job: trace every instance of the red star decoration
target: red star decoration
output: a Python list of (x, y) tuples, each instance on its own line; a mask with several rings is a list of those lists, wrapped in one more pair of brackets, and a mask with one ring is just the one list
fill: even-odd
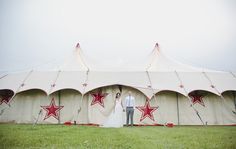
[(12, 96), (3, 96), (1, 99), (0, 106), (3, 102), (7, 104), (8, 104)]
[(0, 98), (0, 105), (3, 103), (9, 104), (10, 101), (14, 94), (13, 92), (9, 91), (3, 91), (2, 93), (1, 91)]
[(205, 105), (203, 101), (203, 96), (199, 94), (195, 93), (196, 94), (192, 94), (188, 95), (193, 99), (191, 100), (193, 104), (198, 103), (203, 106), (205, 107)]
[(56, 106), (54, 98), (53, 97), (49, 106), (40, 106), (47, 112), (44, 119), (44, 120), (50, 117), (51, 116), (52, 116), (58, 120), (59, 119), (59, 115), (58, 112), (65, 106)]
[(99, 104), (103, 107), (104, 107), (104, 103), (103, 99), (108, 95), (107, 93), (103, 93), (103, 94), (100, 92), (95, 93), (91, 94), (93, 98), (92, 103), (91, 101), (91, 106), (98, 103)]
[(158, 109), (158, 105), (157, 107), (150, 107), (150, 104), (148, 100), (146, 100), (146, 102), (144, 106), (143, 106), (136, 107), (138, 110), (142, 112), (142, 117), (141, 115), (140, 121), (144, 120), (147, 116), (148, 117), (152, 120), (155, 121), (154, 119), (153, 112)]

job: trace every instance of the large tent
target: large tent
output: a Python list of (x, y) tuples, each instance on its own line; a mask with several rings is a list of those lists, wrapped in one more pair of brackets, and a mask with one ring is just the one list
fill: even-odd
[[(159, 125), (171, 122), (177, 125), (232, 125), (236, 124), (236, 76), (235, 72), (224, 72), (198, 68), (183, 64), (169, 58), (161, 51), (157, 43), (154, 49), (140, 67), (122, 68), (118, 70), (105, 70), (97, 69), (95, 65), (90, 65), (81, 52), (80, 46), (78, 43), (70, 58), (66, 62), (62, 64), (58, 70), (42, 71), (31, 70), (26, 72), (5, 74), (1, 72), (0, 81), (0, 122), (31, 123), (53, 124), (69, 122), (75, 122), (79, 124), (102, 124), (113, 110), (115, 97), (116, 92), (120, 92), (123, 100), (130, 90), (136, 99), (136, 107), (134, 117), (134, 123), (138, 125)], [(125, 124), (125, 111), (123, 116)]]

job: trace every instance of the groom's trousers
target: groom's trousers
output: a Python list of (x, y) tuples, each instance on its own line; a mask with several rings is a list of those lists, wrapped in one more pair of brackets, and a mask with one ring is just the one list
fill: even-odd
[(131, 122), (131, 126), (133, 126), (133, 122), (134, 108), (132, 107), (126, 107), (126, 119), (127, 117), (126, 122), (127, 127), (129, 123), (129, 118)]

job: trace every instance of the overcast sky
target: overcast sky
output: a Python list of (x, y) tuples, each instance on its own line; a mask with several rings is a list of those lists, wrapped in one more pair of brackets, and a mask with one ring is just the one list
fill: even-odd
[(188, 64), (201, 67), (219, 70), (232, 71), (236, 71), (236, 0), (145, 0), (141, 1), (137, 0), (53, 0), (0, 0), (0, 56), (1, 54), (0, 67), (0, 71), (13, 71), (24, 70), (43, 67), (48, 64), (53, 65), (62, 62), (74, 49), (77, 42), (79, 42), (84, 54), (98, 64), (103, 65), (111, 64), (118, 65), (132, 61), (140, 61), (147, 56), (153, 49), (157, 41), (165, 54), (175, 59)]

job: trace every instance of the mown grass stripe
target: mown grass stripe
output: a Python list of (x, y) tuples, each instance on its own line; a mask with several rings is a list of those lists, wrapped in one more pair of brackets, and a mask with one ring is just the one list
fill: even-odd
[(93, 127), (89, 126), (75, 126), (53, 125), (38, 125), (32, 128), (32, 125), (8, 124), (0, 124), (0, 148), (83, 148), (98, 148), (105, 149), (120, 148), (124, 149), (133, 148), (137, 149), (146, 148), (152, 149), (153, 148), (173, 148), (177, 149), (188, 148), (194, 149), (205, 148), (225, 148), (230, 149), (236, 148), (236, 127), (232, 126), (180, 126), (172, 128), (162, 127), (150, 127), (152, 126), (142, 127), (106, 128)]

